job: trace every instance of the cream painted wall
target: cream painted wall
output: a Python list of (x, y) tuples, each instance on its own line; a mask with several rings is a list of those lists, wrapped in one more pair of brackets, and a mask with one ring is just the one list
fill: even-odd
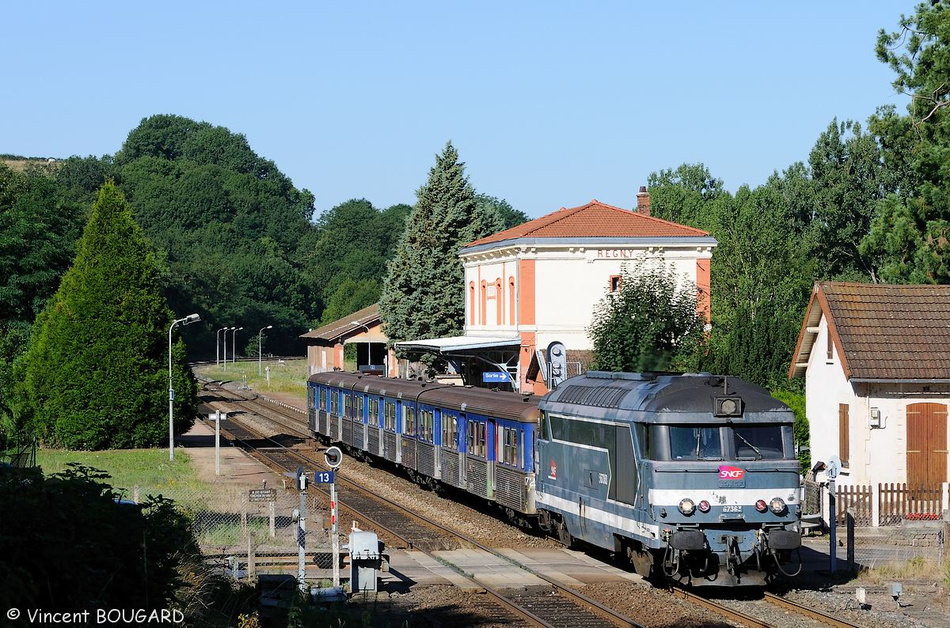
[[(494, 257), (479, 255), (464, 256), (466, 296), (466, 335), (503, 335), (527, 331), (538, 332), (538, 347), (543, 347), (555, 340), (562, 342), (570, 349), (590, 349), (591, 341), (586, 331), (596, 306), (607, 293), (611, 276), (621, 274), (623, 266), (635, 263), (633, 258), (643, 253), (644, 249), (616, 246), (591, 249), (582, 247), (559, 246), (555, 247), (527, 247), (523, 249), (511, 248)], [(521, 298), (518, 259), (535, 259), (535, 326), (511, 320), (509, 278), (514, 276), (516, 284), (516, 299)], [(666, 264), (672, 266), (680, 288), (696, 290), (696, 260), (711, 258), (711, 250), (698, 251), (695, 247), (690, 249), (665, 249), (662, 258)], [(491, 296), (493, 285), (501, 279), (501, 298), (485, 300), (485, 316), (483, 325), (481, 287), (485, 281)], [(497, 324), (497, 307), (502, 309), (501, 325)]]
[[(841, 403), (849, 404), (850, 450), (850, 466), (838, 477), (838, 483), (844, 485), (861, 485), (883, 483), (902, 483), (907, 481), (906, 454), (906, 408), (908, 404), (921, 402), (950, 403), (950, 395), (924, 393), (920, 385), (908, 384), (851, 384), (846, 378), (836, 349), (832, 361), (826, 360), (826, 345), (829, 328), (823, 315), (805, 375), (806, 391), (806, 411), (809, 421), (811, 458), (813, 464), (819, 460), (827, 462), (831, 455), (839, 455), (838, 407)], [(871, 407), (880, 409), (882, 428), (871, 428)]]

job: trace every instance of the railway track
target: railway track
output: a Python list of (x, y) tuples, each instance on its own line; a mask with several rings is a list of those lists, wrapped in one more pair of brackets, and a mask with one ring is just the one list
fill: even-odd
[[(600, 626), (639, 626), (635, 621), (495, 551), (460, 533), (420, 515), (337, 474), (338, 503), (342, 511), (375, 529), (389, 547), (418, 550), (427, 553), (465, 547), (480, 549), (512, 563), (551, 585), (527, 590), (497, 589), (466, 574), (459, 574), (476, 582), (513, 619), (534, 626), (570, 626), (580, 628)], [(242, 410), (233, 414), (226, 429), (222, 427), (222, 434), (239, 444), (245, 451), (269, 467), (283, 473), (293, 472), (303, 464), (309, 469), (324, 470), (325, 466), (320, 456), (316, 455), (307, 430), (305, 416), (300, 410), (259, 398), (222, 389), (214, 391), (216, 402), (234, 404)], [(674, 595), (747, 627), (774, 626), (771, 622), (683, 589), (674, 589)], [(784, 611), (823, 625), (848, 627), (852, 624), (813, 609), (798, 605), (773, 594), (765, 594), (761, 603), (780, 607)], [(253, 415), (277, 426), (285, 433), (270, 437), (263, 434), (245, 415)], [(321, 485), (312, 485), (327, 492)]]

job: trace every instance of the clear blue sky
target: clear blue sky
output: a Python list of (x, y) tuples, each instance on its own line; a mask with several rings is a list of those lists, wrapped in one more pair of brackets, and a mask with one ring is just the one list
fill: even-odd
[(8, 3), (0, 23), (5, 59), (0, 100), (0, 152), (35, 157), (59, 157), (114, 154), (143, 118), (160, 113), (178, 114), (244, 134), (255, 152), (271, 160), (300, 187), (314, 192), (318, 213), (357, 196), (379, 207), (411, 202), (446, 141), (452, 140), (477, 191), (503, 198), (532, 217), (597, 199), (628, 208), (651, 172), (701, 161), (733, 191), (742, 184), (761, 185), (770, 174), (806, 158), (816, 139), (834, 117), (864, 122), (880, 104), (906, 104), (892, 89), (893, 74), (873, 53), (878, 29), (894, 30), (902, 13), (911, 14), (916, 3), (905, 0), (763, 2), (509, 1), (373, 2), (312, 0), (297, 2), (98, 2), (52, 1)]

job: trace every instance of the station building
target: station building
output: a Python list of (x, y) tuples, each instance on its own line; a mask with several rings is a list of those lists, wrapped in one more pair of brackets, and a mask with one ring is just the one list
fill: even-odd
[(470, 243), (459, 253), (465, 268), (465, 327), (463, 336), (400, 342), (398, 348), (440, 355), (459, 370), (467, 384), (483, 385), (506, 378), (512, 389), (543, 394), (560, 378), (585, 372), (593, 343), (587, 331), (595, 310), (608, 294), (619, 290), (624, 265), (634, 272), (639, 260), (662, 261), (678, 279), (680, 289), (696, 290), (698, 309), (710, 318), (710, 262), (717, 241), (705, 231), (650, 216), (649, 193), (641, 186), (635, 210), (623, 209), (594, 200), (580, 207), (564, 208), (542, 217)]

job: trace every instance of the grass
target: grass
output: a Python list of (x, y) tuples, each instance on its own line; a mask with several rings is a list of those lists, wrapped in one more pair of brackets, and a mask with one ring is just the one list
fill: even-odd
[(274, 392), (296, 394), (302, 399), (306, 399), (307, 359), (281, 360), (265, 360), (261, 362), (261, 376), (258, 375), (258, 361), (249, 361), (228, 363), (227, 367), (212, 365), (201, 365), (194, 368), (195, 375), (212, 380), (244, 383), (252, 389), (263, 393)]
[(139, 487), (140, 500), (144, 500), (147, 494), (156, 495), (160, 494), (173, 499), (182, 500), (211, 491), (211, 485), (200, 479), (186, 452), (179, 448), (175, 453), (175, 461), (169, 461), (168, 449), (109, 450), (96, 452), (43, 449), (37, 450), (37, 463), (47, 475), (64, 471), (69, 463), (78, 463), (104, 471), (112, 477), (105, 482), (128, 498), (132, 498), (134, 487)]
[(945, 558), (941, 560), (915, 556), (905, 561), (896, 561), (878, 564), (861, 572), (860, 579), (873, 584), (878, 585), (897, 580), (929, 581), (941, 584), (945, 587), (950, 587), (950, 558)]

